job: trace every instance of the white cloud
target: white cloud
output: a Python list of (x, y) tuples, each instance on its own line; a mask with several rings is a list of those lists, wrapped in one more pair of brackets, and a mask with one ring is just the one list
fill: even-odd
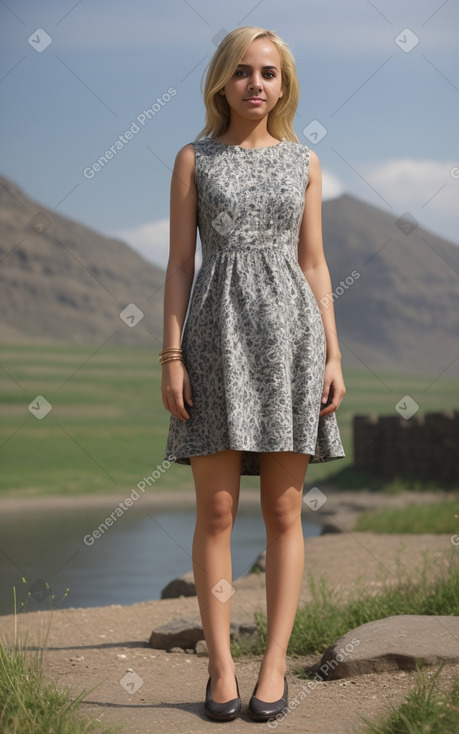
[[(120, 229), (115, 231), (111, 231), (109, 235), (125, 242), (134, 250), (144, 257), (148, 261), (166, 270), (169, 254), (169, 219), (164, 218), (153, 222), (146, 223), (129, 229)], [(199, 235), (197, 232), (197, 240), (195, 258), (195, 273), (199, 269), (201, 262), (201, 253), (199, 243)]]
[(452, 215), (457, 212), (457, 205), (459, 190), (459, 180), (451, 175), (452, 169), (458, 170), (458, 165), (452, 161), (446, 161), (442, 162), (430, 159), (417, 160), (408, 158), (402, 159), (390, 159), (365, 173), (366, 180), (388, 201), (397, 209), (425, 214), (437, 212), (441, 214)]
[(166, 267), (168, 258), (169, 242), (169, 219), (161, 219), (154, 222), (147, 223), (128, 229), (122, 229), (111, 232), (111, 235), (125, 242), (150, 262), (161, 267)]
[(322, 170), (322, 197), (323, 201), (336, 198), (342, 195), (344, 191), (344, 187), (339, 180), (335, 175), (323, 169)]

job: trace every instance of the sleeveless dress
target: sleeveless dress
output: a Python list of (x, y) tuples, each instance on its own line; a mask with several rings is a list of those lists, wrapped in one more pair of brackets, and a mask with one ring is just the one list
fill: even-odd
[(272, 146), (251, 149), (225, 144), (207, 137), (194, 142), (198, 210), (197, 218), (202, 250), (202, 263), (196, 278), (182, 332), (181, 347), (191, 386), (193, 405), (184, 404), (191, 418), (183, 422), (171, 414), (164, 460), (190, 465), (189, 457), (209, 454), (228, 449), (243, 450), (241, 475), (260, 475), (260, 452), (291, 451), (310, 455), (310, 463), (320, 463), (345, 457), (335, 413), (320, 417), (326, 354), (325, 334), (319, 306), (298, 261), (298, 237), (303, 214), (305, 190), (308, 183), (309, 147), (284, 139)]

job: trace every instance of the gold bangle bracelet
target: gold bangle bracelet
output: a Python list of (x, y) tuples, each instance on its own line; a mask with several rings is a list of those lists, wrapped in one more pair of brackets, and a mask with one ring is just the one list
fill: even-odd
[(183, 357), (176, 355), (171, 355), (171, 356), (160, 358), (160, 364), (163, 364), (172, 361), (180, 361), (184, 362)]
[(159, 353), (160, 357), (163, 354), (182, 354), (182, 350), (180, 347), (176, 348), (177, 347), (172, 347), (169, 349), (162, 349)]

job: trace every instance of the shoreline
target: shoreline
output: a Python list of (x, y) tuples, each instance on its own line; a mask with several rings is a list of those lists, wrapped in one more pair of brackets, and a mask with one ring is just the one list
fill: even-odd
[[(167, 490), (141, 493), (135, 487), (123, 493), (104, 494), (52, 495), (28, 496), (16, 497), (12, 496), (0, 497), (0, 514), (43, 510), (50, 511), (61, 511), (79, 509), (112, 509), (120, 503), (125, 502), (131, 495), (134, 489), (140, 497), (133, 500), (132, 508), (139, 507), (145, 507), (180, 511), (184, 509), (194, 508), (196, 504), (194, 489), (186, 490)], [(244, 506), (251, 506), (259, 503), (259, 494), (257, 490), (241, 489), (240, 494), (240, 504)]]
[[(310, 514), (311, 519), (320, 517), (319, 524), (336, 515), (349, 528), (350, 521), (363, 512), (384, 507), (403, 508), (411, 504), (421, 505), (436, 502), (458, 500), (459, 494), (457, 490), (418, 491), (406, 490), (396, 494), (386, 494), (380, 491), (363, 489), (351, 490), (322, 484), (320, 488), (327, 498), (317, 514), (303, 501), (302, 510)], [(40, 511), (53, 512), (94, 509), (105, 509), (110, 512), (120, 503), (126, 502), (133, 492), (132, 488), (124, 493), (83, 495), (48, 495), (13, 497), (15, 496), (0, 497), (0, 517), (21, 512), (27, 513)], [(184, 510), (194, 509), (196, 505), (194, 488), (186, 490), (168, 490), (140, 493), (138, 498), (132, 499), (127, 509), (144, 508), (174, 511), (180, 512)], [(245, 509), (260, 507), (260, 488), (241, 488), (239, 498), (239, 507)], [(303, 491), (303, 500), (312, 487), (305, 484)]]

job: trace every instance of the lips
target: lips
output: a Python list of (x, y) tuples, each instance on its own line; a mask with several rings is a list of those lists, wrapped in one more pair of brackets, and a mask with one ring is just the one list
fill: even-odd
[(260, 104), (265, 101), (263, 100), (265, 99), (258, 97), (253, 97), (249, 98), (245, 98), (244, 101), (245, 101), (252, 104)]

